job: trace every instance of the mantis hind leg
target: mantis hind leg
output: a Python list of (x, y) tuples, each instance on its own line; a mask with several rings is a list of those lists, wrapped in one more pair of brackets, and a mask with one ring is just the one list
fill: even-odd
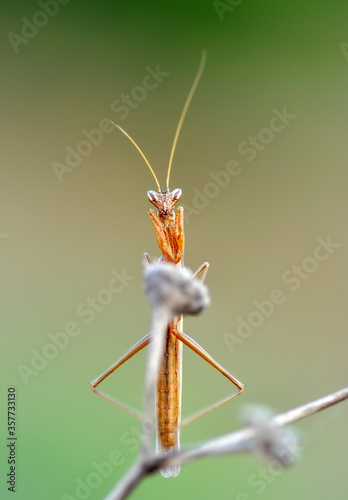
[(192, 350), (210, 364), (229, 380), (237, 387), (237, 391), (231, 395), (221, 400), (207, 408), (202, 410), (198, 412), (192, 416), (187, 418), (182, 422), (182, 426), (186, 425), (214, 410), (236, 397), (243, 392), (245, 387), (243, 383), (242, 383), (224, 368), (213, 358), (196, 342), (186, 334), (182, 332), (176, 331), (175, 334), (178, 339), (184, 344)]

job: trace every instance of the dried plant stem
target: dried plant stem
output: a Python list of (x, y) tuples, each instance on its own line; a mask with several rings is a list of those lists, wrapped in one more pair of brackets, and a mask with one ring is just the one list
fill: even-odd
[(143, 434), (141, 455), (145, 457), (152, 455), (152, 445), (154, 433), (154, 417), (153, 413), (155, 406), (155, 389), (161, 361), (161, 357), (164, 349), (165, 337), (169, 323), (172, 318), (167, 308), (156, 308), (153, 317), (152, 335), (150, 344), (149, 344), (147, 364), (145, 388), (145, 401), (143, 423)]
[[(209, 456), (215, 456), (253, 450), (253, 442), (258, 437), (259, 431), (258, 427), (251, 426), (241, 430), (210, 441), (202, 446), (184, 451), (182, 451), (178, 457), (181, 464)], [(295, 422), (307, 417), (336, 404), (344, 400), (348, 399), (348, 387), (336, 392), (276, 416), (270, 420), (270, 424), (277, 428), (284, 427)]]
[(117, 485), (114, 489), (110, 491), (108, 495), (103, 500), (121, 500), (127, 498), (132, 491), (141, 481), (145, 477), (146, 473), (140, 461), (137, 461), (134, 465)]
[(192, 315), (198, 313), (208, 302), (204, 292), (198, 293), (196, 288), (183, 291), (183, 280), (191, 280), (184, 273), (180, 273), (172, 267), (164, 266), (160, 264), (157, 269), (154, 265), (149, 272), (145, 281), (145, 288), (153, 307), (153, 324), (151, 341), (149, 347), (145, 388), (145, 406), (143, 422), (143, 437), (140, 455), (137, 461), (124, 477), (103, 500), (122, 500), (128, 497), (144, 477), (153, 473), (165, 466), (183, 464), (206, 457), (258, 451), (263, 447), (267, 452), (266, 456), (277, 460), (284, 465), (289, 465), (290, 461), (282, 453), (287, 445), (281, 434), (277, 430), (336, 404), (348, 398), (348, 387), (311, 402), (268, 419), (254, 423), (238, 431), (213, 439), (202, 445), (178, 452), (155, 455), (152, 449), (154, 433), (154, 421), (153, 414), (155, 403), (155, 391), (168, 325), (173, 316), (189, 311)]
[[(157, 471), (165, 465), (177, 463), (183, 464), (197, 460), (206, 457), (249, 452), (254, 450), (254, 444), (259, 436), (259, 428), (256, 426), (251, 426), (212, 440), (203, 445), (172, 454), (149, 456), (144, 463), (142, 455), (134, 466), (129, 472), (109, 494), (104, 500), (124, 500), (145, 476)], [(348, 387), (274, 417), (270, 420), (270, 424), (277, 428), (286, 426), (332, 406), (344, 400), (348, 399)]]

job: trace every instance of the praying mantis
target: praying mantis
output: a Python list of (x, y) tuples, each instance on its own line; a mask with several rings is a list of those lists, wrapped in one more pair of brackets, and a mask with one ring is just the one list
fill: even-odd
[[(182, 331), (183, 323), (182, 316), (174, 317), (168, 327), (162, 361), (160, 370), (158, 374), (156, 414), (157, 427), (156, 450), (161, 453), (167, 453), (180, 449), (180, 431), (181, 427), (208, 413), (231, 400), (243, 392), (245, 386), (217, 362), (194, 340)], [(149, 190), (147, 194), (149, 201), (157, 210), (150, 209), (149, 214), (155, 234), (158, 246), (162, 253), (161, 259), (177, 266), (183, 266), (184, 246), (184, 210), (181, 206), (174, 210), (182, 195), (181, 189), (169, 190), (169, 181), (173, 158), (179, 135), (188, 109), (203, 72), (206, 60), (206, 52), (203, 52), (198, 70), (182, 111), (175, 134), (170, 156), (166, 182), (166, 190), (162, 191), (153, 169), (142, 151), (135, 141), (118, 125), (114, 124), (132, 143), (138, 151), (146, 163), (155, 180), (158, 191)], [(192, 350), (234, 384), (238, 390), (231, 395), (190, 417), (181, 423), (182, 349), (183, 344)], [(103, 393), (98, 388), (99, 384), (142, 349), (151, 342), (151, 331), (129, 349), (123, 356), (90, 384), (92, 391), (123, 410), (140, 419), (141, 415), (137, 412)], [(162, 468), (160, 473), (165, 477), (177, 477), (180, 471), (180, 465), (173, 465)], [(204, 262), (194, 274), (193, 279), (201, 275), (203, 282), (210, 264)], [(145, 258), (149, 265), (153, 264), (149, 255), (145, 252)]]

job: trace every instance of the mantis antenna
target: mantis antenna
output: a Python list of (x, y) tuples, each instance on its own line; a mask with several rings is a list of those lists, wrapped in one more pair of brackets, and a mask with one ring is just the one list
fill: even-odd
[(172, 163), (175, 150), (178, 139), (185, 117), (190, 104), (200, 80), (206, 63), (207, 53), (206, 50), (202, 51), (200, 63), (198, 70), (191, 88), (190, 90), (182, 111), (176, 131), (170, 155), (167, 177), (167, 191), (169, 191), (169, 181)]
[(158, 189), (159, 192), (161, 192), (160, 186), (156, 176), (153, 169), (152, 168), (146, 157), (140, 148), (137, 144), (127, 132), (120, 126), (111, 120), (111, 121), (115, 127), (119, 129), (132, 143), (136, 148), (146, 163), (150, 170), (156, 182)]

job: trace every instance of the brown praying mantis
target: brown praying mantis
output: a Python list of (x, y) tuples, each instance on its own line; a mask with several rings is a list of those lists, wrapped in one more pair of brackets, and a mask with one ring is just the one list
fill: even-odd
[[(162, 361), (157, 383), (157, 406), (156, 410), (157, 432), (157, 442), (156, 447), (159, 452), (166, 453), (180, 449), (180, 431), (181, 427), (208, 413), (231, 400), (243, 392), (245, 386), (232, 375), (216, 361), (196, 342), (182, 331), (182, 316), (174, 317), (168, 327)], [(183, 207), (178, 207), (175, 214), (174, 208), (180, 200), (182, 194), (181, 189), (169, 190), (169, 180), (174, 153), (182, 125), (186, 114), (204, 69), (207, 54), (203, 52), (198, 70), (181, 114), (174, 138), (170, 156), (166, 182), (166, 190), (162, 191), (156, 176), (150, 164), (141, 149), (131, 137), (119, 125), (114, 124), (134, 145), (148, 166), (156, 182), (158, 191), (147, 191), (148, 198), (157, 211), (150, 209), (149, 213), (159, 247), (162, 253), (161, 259), (179, 266), (183, 266), (184, 245), (184, 214)], [(181, 422), (181, 387), (182, 345), (184, 344), (216, 369), (236, 386), (238, 391)], [(99, 391), (98, 387), (101, 382), (142, 349), (151, 342), (151, 331), (140, 340), (116, 362), (91, 383), (91, 389), (108, 401), (139, 419), (142, 417), (139, 413)], [(161, 472), (164, 477), (176, 477), (180, 471), (180, 464), (164, 467)], [(205, 261), (193, 275), (193, 279), (202, 273), (202, 282), (206, 275), (209, 265)], [(145, 258), (150, 266), (152, 263), (149, 254), (145, 253)]]

